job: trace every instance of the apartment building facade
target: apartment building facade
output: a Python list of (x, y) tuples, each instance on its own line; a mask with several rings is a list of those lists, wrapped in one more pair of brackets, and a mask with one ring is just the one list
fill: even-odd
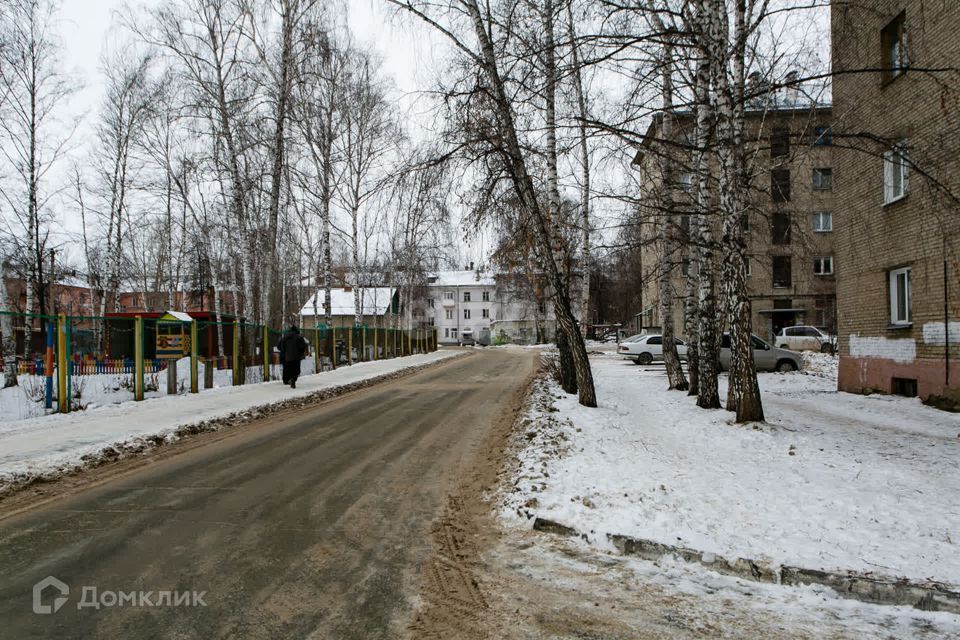
[(853, 392), (876, 391), (928, 398), (960, 389), (960, 155), (960, 86), (956, 71), (960, 58), (960, 3), (951, 1), (899, 0), (873, 0), (869, 3), (832, 2), (835, 137), (843, 142), (835, 155), (836, 205), (843, 213), (843, 226), (837, 230), (840, 361), (838, 386), (841, 390)]
[(438, 343), (450, 345), (478, 341), (490, 344), (491, 324), (494, 319), (494, 301), (496, 290), (496, 281), (492, 274), (468, 268), (460, 271), (439, 271), (429, 275), (427, 280), (426, 323), (437, 328)]
[[(833, 143), (830, 108), (792, 99), (787, 103), (779, 101), (747, 111), (747, 137), (754, 156), (751, 204), (743, 219), (747, 241), (748, 283), (754, 333), (769, 340), (784, 327), (800, 324), (814, 325), (832, 333), (836, 330), (836, 272), (841, 268), (834, 254), (834, 230), (843, 222), (836, 217), (833, 194)], [(651, 203), (641, 221), (643, 243), (640, 249), (643, 277), (643, 308), (640, 325), (645, 332), (660, 330), (658, 264), (663, 249), (657, 238), (659, 212)], [(657, 142), (659, 135), (655, 120), (633, 164), (641, 173), (642, 202), (651, 202), (660, 187)], [(690, 228), (687, 212), (693, 209), (692, 178), (687, 157), (679, 161), (675, 221), (683, 244)], [(669, 259), (674, 296), (674, 328), (682, 336), (685, 282), (690, 265), (687, 248), (682, 248)], [(690, 139), (692, 124), (688, 116), (679, 116), (679, 137)], [(719, 239), (719, 215), (708, 216)], [(723, 252), (717, 251), (718, 272)]]
[[(462, 271), (439, 271), (428, 275), (424, 299), (417, 301), (415, 306), (426, 310), (422, 317), (414, 315), (415, 321), (437, 328), (438, 343), (451, 345), (475, 342), (482, 344), (515, 343), (528, 344), (555, 341), (557, 326), (550, 289), (543, 275), (516, 271), (492, 271), (476, 270), (471, 265)], [(579, 289), (575, 286), (571, 286), (575, 306)]]

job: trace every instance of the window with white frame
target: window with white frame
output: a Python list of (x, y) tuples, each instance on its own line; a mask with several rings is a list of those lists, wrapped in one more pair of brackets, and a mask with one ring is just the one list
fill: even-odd
[(445, 338), (449, 338), (450, 336), (450, 328), (448, 327), (449, 328), (445, 328), (444, 335)]
[(450, 327), (450, 337), (454, 339), (458, 338), (458, 330), (456, 327), (452, 327), (451, 329)]
[(908, 174), (908, 158), (906, 141), (897, 145), (892, 149), (884, 153), (884, 203), (889, 204), (905, 197), (909, 193)]
[(471, 317), (471, 313), (470, 309), (464, 309), (464, 319), (470, 319)]
[(471, 300), (471, 292), (467, 291), (463, 291), (463, 302), (470, 302)]
[(444, 295), (444, 299), (449, 300), (454, 300), (454, 292), (452, 291), (445, 291), (443, 295)]
[(482, 294), (482, 301), (487, 302), (489, 301), (489, 297), (490, 293), (489, 291), (483, 291)]
[(482, 309), (482, 317), (485, 318), (489, 318), (489, 309)]
[(812, 228), (814, 232), (832, 232), (832, 212), (826, 211), (819, 211), (812, 214)]
[(908, 325), (912, 323), (911, 300), (911, 268), (906, 267), (888, 271), (890, 307), (890, 321), (892, 325)]
[(453, 311), (452, 309), (449, 309), (445, 310), (445, 317), (448, 321), (453, 319)]
[(820, 256), (814, 258), (814, 271), (816, 275), (833, 275), (833, 256)]
[(679, 177), (679, 186), (682, 190), (686, 191), (690, 191), (692, 187), (693, 183), (693, 175), (690, 173), (682, 173)]

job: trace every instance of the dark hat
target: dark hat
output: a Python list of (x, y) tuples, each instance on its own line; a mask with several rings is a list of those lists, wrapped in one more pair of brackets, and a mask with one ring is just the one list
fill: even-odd
[(296, 325), (292, 325), (289, 327), (289, 331), (293, 333), (299, 333), (299, 330), (297, 326)]

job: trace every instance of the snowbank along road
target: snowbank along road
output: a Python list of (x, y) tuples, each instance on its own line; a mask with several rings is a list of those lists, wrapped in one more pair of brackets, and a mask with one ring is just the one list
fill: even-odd
[(228, 436), (184, 451), (28, 511), (0, 518), (0, 618), (5, 638), (224, 637), (263, 638), (393, 638), (404, 634), (414, 614), (420, 567), (431, 550), (430, 527), (457, 481), (458, 468), (473, 456), (500, 410), (521, 390), (535, 363), (531, 353), (491, 350), (308, 409), (237, 428)]

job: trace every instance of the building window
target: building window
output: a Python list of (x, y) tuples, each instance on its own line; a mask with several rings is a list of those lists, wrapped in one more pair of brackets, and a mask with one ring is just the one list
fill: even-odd
[(784, 246), (791, 244), (791, 223), (789, 213), (781, 212), (775, 212), (771, 218), (771, 229), (772, 233), (771, 240), (773, 245)]
[(788, 156), (790, 152), (790, 129), (778, 127), (773, 129), (770, 139), (770, 151), (771, 157), (779, 157)]
[(485, 318), (489, 318), (489, 309), (485, 309), (487, 308), (483, 309), (482, 310), (482, 317)]
[(751, 261), (749, 256), (744, 257), (745, 273), (747, 277), (752, 276)]
[(448, 327), (449, 328), (445, 328), (444, 336), (445, 338), (449, 338), (450, 336), (450, 328)]
[(432, 316), (427, 319), (427, 321), (428, 325), (432, 327), (433, 326), (435, 325), (435, 321), (433, 317)]
[(682, 173), (679, 177), (679, 186), (682, 190), (687, 192), (691, 191), (692, 186), (693, 182), (693, 175), (690, 173)]
[(683, 258), (681, 262), (681, 271), (682, 275), (687, 276), (690, 274), (690, 266), (691, 262), (689, 258)]
[(454, 292), (452, 291), (445, 291), (443, 295), (444, 295), (444, 299), (449, 300), (454, 300)]
[(450, 330), (450, 337), (454, 339), (457, 339), (458, 335), (458, 329), (455, 327), (451, 327)]
[(790, 169), (775, 169), (771, 171), (771, 197), (773, 202), (788, 202), (790, 199)]
[(813, 170), (813, 188), (816, 190), (828, 190), (832, 189), (832, 169), (828, 168), (817, 168)]
[(881, 40), (883, 55), (881, 62), (883, 84), (889, 83), (904, 73), (908, 67), (907, 40), (907, 31), (905, 25), (905, 12), (901, 12), (898, 16), (891, 21), (881, 32)]
[(774, 288), (789, 288), (792, 284), (791, 261), (790, 256), (774, 256), (772, 259), (772, 284)]
[(892, 325), (908, 325), (912, 323), (911, 302), (911, 267), (892, 270), (888, 273), (890, 296), (890, 316)]
[(820, 211), (812, 213), (812, 228), (814, 232), (832, 232), (832, 213), (827, 211)]
[(445, 310), (445, 316), (447, 320), (452, 320), (453, 318), (453, 311), (452, 309), (449, 309)]
[(814, 146), (832, 146), (833, 140), (832, 128), (829, 126), (819, 126), (815, 128), (815, 135)]
[(490, 296), (490, 292), (488, 291), (483, 291), (482, 294), (482, 301), (487, 302), (489, 302)]
[(428, 305), (430, 308), (434, 308), (435, 304), (435, 300), (433, 298), (429, 298), (428, 301)]
[(908, 175), (908, 157), (905, 141), (884, 153), (884, 203), (889, 204), (905, 197), (909, 192)]
[(471, 294), (469, 291), (465, 291), (464, 293), (463, 291), (463, 302), (470, 302), (471, 300)]
[(681, 237), (685, 239), (689, 238), (690, 228), (690, 217), (687, 213), (680, 216), (680, 223)]
[(821, 256), (814, 258), (814, 271), (816, 275), (833, 275), (833, 260), (832, 256)]
[(464, 319), (469, 319), (471, 318), (471, 314), (470, 309), (464, 309)]
[(826, 330), (830, 333), (833, 333), (835, 328), (835, 302), (834, 297), (824, 296), (815, 298), (815, 326), (819, 327)]

